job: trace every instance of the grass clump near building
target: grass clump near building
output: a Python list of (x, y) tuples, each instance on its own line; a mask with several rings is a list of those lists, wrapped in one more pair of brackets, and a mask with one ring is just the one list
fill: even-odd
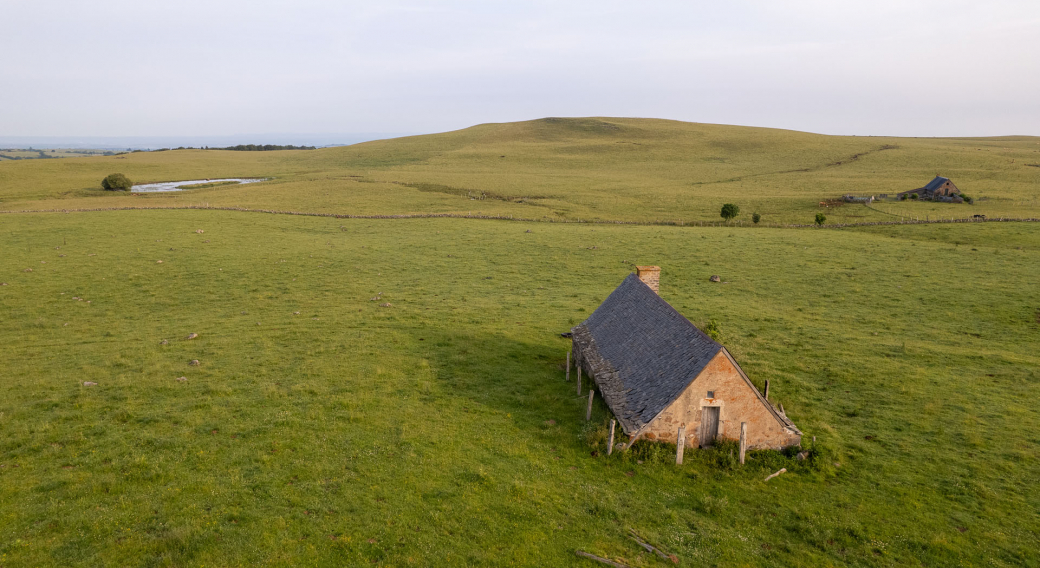
[(103, 180), (101, 184), (103, 189), (113, 191), (128, 191), (133, 187), (133, 182), (125, 175), (121, 173), (115, 173), (107, 175)]

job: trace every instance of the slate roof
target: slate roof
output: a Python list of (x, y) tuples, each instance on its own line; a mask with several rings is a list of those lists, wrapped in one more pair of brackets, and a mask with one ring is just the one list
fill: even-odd
[(572, 330), (577, 353), (584, 357), (587, 367), (591, 369), (604, 399), (628, 434), (633, 433), (649, 422), (678, 397), (722, 348), (654, 292), (633, 273), (627, 277), (588, 319)]
[(922, 188), (928, 191), (934, 191), (940, 187), (945, 183), (949, 181), (949, 179), (941, 176), (936, 176), (933, 180)]

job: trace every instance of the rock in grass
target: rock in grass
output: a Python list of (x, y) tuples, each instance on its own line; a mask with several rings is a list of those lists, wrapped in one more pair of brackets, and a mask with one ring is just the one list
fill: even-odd
[(188, 380), (187, 379), (185, 376), (182, 376), (175, 379), (180, 382), (184, 382)]
[(88, 387), (97, 386), (97, 383), (95, 382), (86, 381), (82, 383), (84, 387)]
[(379, 304), (379, 306), (384, 308), (388, 308), (392, 307), (392, 304), (388, 302), (383, 303)]
[(168, 344), (168, 340), (164, 339), (163, 339), (158, 343), (161, 345), (166, 345)]
[(709, 280), (712, 282), (721, 282), (721, 279), (719, 275), (712, 275)]
[(302, 313), (299, 311), (295, 311), (294, 310), (293, 315), (299, 315)]
[(157, 264), (161, 264), (164, 262), (161, 260), (157, 260), (156, 262)]
[(796, 457), (799, 461), (803, 461), (808, 458), (809, 452), (807, 451), (803, 451), (798, 453)]
[(186, 340), (191, 340), (197, 338), (199, 335), (196, 333), (190, 333), (186, 338)]
[(189, 363), (189, 365), (194, 366), (198, 366), (200, 365), (200, 361), (196, 359), (195, 360), (191, 360)]
[(5, 282), (1, 282), (3, 283), (0, 283), (0, 286), (5, 286), (9, 285)]
[(27, 273), (33, 272), (33, 269), (29, 268), (27, 268), (23, 271)]
[(197, 234), (203, 234), (204, 232), (205, 231), (201, 229), (198, 229), (194, 232)]

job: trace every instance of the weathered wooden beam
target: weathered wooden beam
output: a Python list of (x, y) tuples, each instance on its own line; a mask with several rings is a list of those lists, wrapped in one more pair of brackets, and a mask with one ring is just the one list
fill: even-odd
[(568, 351), (567, 356), (566, 378), (566, 381), (569, 382), (569, 379), (571, 367), (571, 351)]
[(739, 441), (739, 463), (744, 466), (747, 444), (747, 422), (741, 422), (740, 436)]
[(767, 378), (765, 381), (765, 386), (763, 395), (768, 401), (769, 395), (770, 382)]
[(592, 407), (594, 398), (594, 390), (590, 388), (588, 399), (586, 417), (586, 422), (591, 420)]
[(577, 394), (580, 395), (581, 393), (581, 382), (582, 384), (581, 375), (581, 366), (580, 363), (577, 367)]
[(618, 568), (631, 568), (630, 566), (588, 553), (576, 549), (576, 555), (586, 558)]
[(781, 469), (774, 473), (768, 476), (763, 480), (766, 481), (766, 482), (773, 478), (778, 476), (783, 473), (787, 472), (786, 468), (781, 468)]
[(630, 537), (638, 544), (649, 552), (653, 552), (663, 560), (668, 560), (674, 563), (678, 563), (678, 558), (674, 555), (666, 553), (658, 548), (643, 541), (642, 537), (633, 529), (629, 528), (629, 532), (631, 533)]
[(610, 426), (609, 438), (608, 451), (608, 455), (612, 454), (614, 447), (614, 442), (615, 428), (616, 420), (612, 418)]
[(685, 426), (684, 424), (679, 427), (677, 435), (676, 464), (677, 465), (682, 465), (683, 463), (684, 452), (686, 436), (685, 435)]

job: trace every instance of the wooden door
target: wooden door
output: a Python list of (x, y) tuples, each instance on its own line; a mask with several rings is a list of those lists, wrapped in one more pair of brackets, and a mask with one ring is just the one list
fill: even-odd
[(704, 407), (702, 411), (700, 447), (709, 447), (713, 445), (714, 441), (718, 434), (719, 424), (719, 419), (720, 407)]

